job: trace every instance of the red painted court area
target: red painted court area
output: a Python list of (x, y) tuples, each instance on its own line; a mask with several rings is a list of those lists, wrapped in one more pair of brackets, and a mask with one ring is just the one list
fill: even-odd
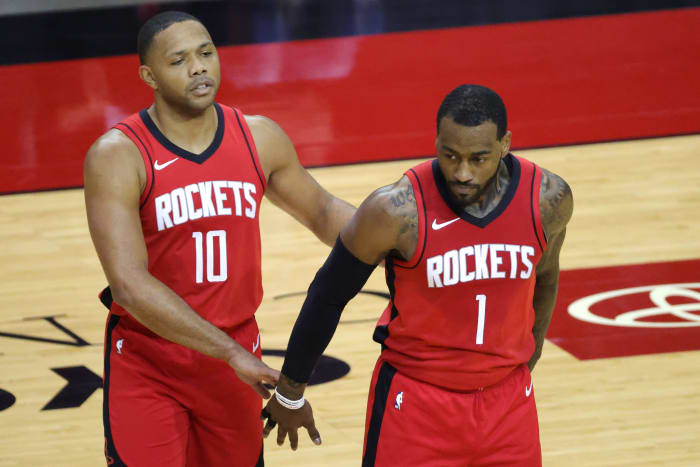
[[(700, 60), (700, 8), (679, 10), (354, 37), (220, 48), (223, 81), (218, 101), (242, 108), (245, 113), (267, 115), (280, 123), (294, 141), (305, 166), (327, 165), (425, 156), (433, 153), (436, 110), (444, 94), (460, 83), (482, 83), (501, 93), (509, 109), (514, 148), (521, 148), (692, 133), (700, 132)], [(136, 56), (119, 57), (0, 67), (2, 114), (2, 134), (5, 146), (0, 165), (0, 193), (77, 186), (82, 185), (82, 159), (92, 141), (119, 120), (151, 103), (150, 90), (138, 80)]]
[(559, 294), (553, 318), (546, 338), (581, 360), (681, 351), (700, 350), (700, 259), (692, 260), (635, 265), (562, 271), (560, 277)]

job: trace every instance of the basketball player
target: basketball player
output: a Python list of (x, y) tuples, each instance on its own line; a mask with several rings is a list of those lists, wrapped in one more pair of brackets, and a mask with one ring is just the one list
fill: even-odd
[(206, 28), (196, 18), (180, 12), (166, 12), (149, 19), (138, 32), (139, 76), (154, 92), (154, 105), (125, 119), (98, 139), (88, 151), (84, 165), (86, 209), (91, 235), (110, 286), (100, 297), (110, 309), (105, 338), (104, 405), (105, 450), (108, 465), (151, 466), (263, 466), (262, 447), (261, 397), (270, 397), (264, 383), (275, 384), (279, 373), (261, 362), (260, 334), (253, 314), (262, 300), (259, 217), (262, 194), (302, 223), (327, 244), (332, 245), (342, 225), (350, 218), (355, 208), (331, 196), (301, 167), (291, 141), (277, 124), (264, 117), (243, 115), (239, 110), (214, 102), (221, 76), (217, 51)]
[(494, 91), (478, 85), (461, 85), (449, 93), (437, 113), (437, 158), (409, 169), (396, 183), (377, 189), (363, 203), (341, 234), (323, 267), (317, 272), (292, 333), (276, 393), (262, 413), (269, 418), (264, 436), (278, 423), (278, 445), (288, 436), (293, 449), (298, 445), (297, 430), (302, 425), (317, 439), (310, 407), (302, 395), (313, 367), (333, 335), (344, 306), (361, 288), (379, 261), (386, 259), (386, 278), (391, 298), (373, 336), (383, 346), (371, 380), (367, 411), (363, 466), (541, 466), (541, 452), (531, 372), (540, 356), (556, 298), (559, 269), (559, 255), (573, 207), (572, 194), (566, 182), (556, 175), (509, 153), (511, 137), (502, 100)]

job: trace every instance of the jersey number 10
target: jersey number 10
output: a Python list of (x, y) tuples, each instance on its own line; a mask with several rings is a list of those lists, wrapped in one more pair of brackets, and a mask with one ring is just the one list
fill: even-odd
[[(203, 232), (193, 232), (192, 236), (195, 240), (196, 264), (196, 283), (202, 283), (204, 280), (204, 265), (205, 261), (204, 252), (206, 249), (206, 277), (208, 282), (224, 282), (227, 278), (227, 253), (226, 230), (213, 230), (206, 233), (206, 245), (204, 245), (203, 236)], [(218, 239), (219, 261), (218, 273), (215, 272), (215, 258), (214, 254), (215, 248), (215, 239)]]

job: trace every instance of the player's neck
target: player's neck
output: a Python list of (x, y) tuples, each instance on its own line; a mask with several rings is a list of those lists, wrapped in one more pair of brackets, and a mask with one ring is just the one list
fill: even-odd
[(147, 111), (160, 131), (174, 144), (195, 154), (203, 152), (211, 143), (214, 138), (218, 125), (217, 113), (213, 104), (201, 112), (196, 114), (183, 112), (164, 102), (157, 100)]
[(488, 183), (484, 191), (476, 201), (464, 207), (465, 212), (473, 216), (481, 218), (487, 216), (499, 204), (503, 197), (510, 182), (510, 175), (506, 165), (502, 159), (495, 175)]

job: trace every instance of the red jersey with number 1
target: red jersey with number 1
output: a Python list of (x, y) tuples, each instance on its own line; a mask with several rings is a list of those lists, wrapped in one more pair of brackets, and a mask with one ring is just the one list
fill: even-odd
[(535, 345), (532, 329), (534, 321), (533, 297), (536, 266), (546, 245), (539, 211), (540, 169), (529, 161), (509, 154), (503, 159), (510, 173), (511, 181), (502, 200), (488, 216), (479, 218), (469, 215), (453, 203), (448, 186), (435, 159), (418, 165), (405, 173), (411, 182), (417, 203), (419, 240), (414, 256), (409, 261), (387, 260), (386, 274), (391, 300), (375, 330), (375, 340), (383, 344), (382, 358), (408, 377), (457, 391), (468, 391), (496, 384), (519, 365), (530, 360)]
[[(262, 300), (261, 253), (259, 226), (259, 210), (266, 183), (253, 140), (242, 113), (236, 109), (214, 104), (218, 120), (216, 134), (210, 146), (202, 154), (194, 154), (175, 145), (162, 134), (145, 110), (131, 116), (115, 126), (135, 143), (142, 155), (148, 179), (140, 201), (140, 217), (147, 250), (149, 272), (179, 295), (199, 314), (217, 327), (231, 329), (251, 319)], [(124, 316), (126, 311), (114, 302), (110, 310)]]

